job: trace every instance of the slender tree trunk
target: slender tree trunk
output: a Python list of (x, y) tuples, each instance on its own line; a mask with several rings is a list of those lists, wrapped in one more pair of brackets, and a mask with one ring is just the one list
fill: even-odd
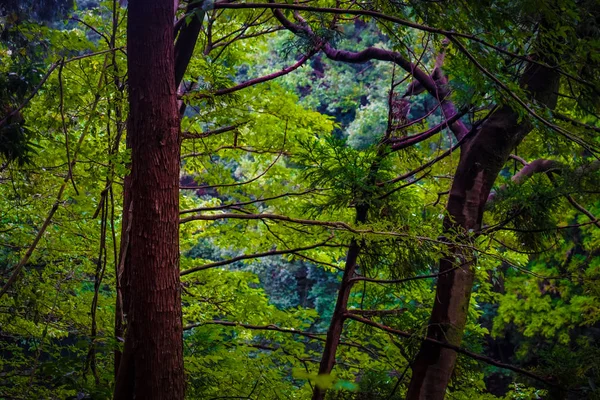
[[(132, 204), (131, 199), (131, 178), (129, 174), (124, 178), (123, 197), (123, 208), (121, 230), (121, 239), (119, 253), (119, 258), (115, 273), (115, 287), (116, 291), (115, 310), (115, 339), (119, 341), (124, 340), (126, 325), (126, 299), (128, 299), (124, 287), (127, 283), (125, 272), (131, 270), (127, 267), (129, 258), (128, 254), (131, 225)], [(122, 351), (118, 348), (114, 353), (114, 366), (115, 380), (117, 380), (120, 365), (122, 358)]]
[[(334, 310), (326, 338), (326, 341), (319, 368), (319, 375), (327, 375), (331, 373), (335, 364), (337, 348), (338, 348), (344, 324), (348, 301), (352, 287), (352, 283), (351, 278), (353, 278), (356, 270), (358, 257), (361, 250), (360, 245), (354, 238), (350, 244), (347, 254), (344, 272)], [(368, 205), (366, 205), (356, 207), (357, 210), (356, 221), (360, 223), (365, 223), (368, 210)], [(327, 391), (315, 385), (313, 391), (312, 400), (323, 400)]]
[(189, 21), (185, 20), (180, 30), (175, 45), (175, 81), (177, 87), (181, 83), (190, 61), (193, 54), (198, 37), (201, 30), (204, 16), (204, 12), (197, 13), (193, 8), (198, 4), (188, 5), (186, 12), (194, 13), (192, 17)]
[(128, 63), (130, 112), (128, 123), (128, 138), (131, 144), (131, 229), (129, 233), (127, 287), (125, 298), (128, 321), (125, 348), (116, 383), (115, 399), (184, 399), (184, 377), (182, 347), (182, 330), (179, 269), (178, 216), (179, 208), (179, 120), (176, 95), (173, 32), (174, 8), (172, 0), (130, 0), (128, 14)]
[[(331, 373), (335, 364), (337, 349), (339, 345), (344, 324), (346, 318), (347, 306), (353, 284), (352, 279), (356, 271), (358, 259), (361, 251), (361, 244), (353, 239), (350, 244), (347, 254), (344, 272), (334, 310), (326, 338), (326, 341), (319, 368), (319, 375), (327, 375)], [(374, 161), (371, 165), (367, 181), (372, 184), (375, 182), (377, 172), (380, 167), (381, 160), (385, 156), (386, 148), (383, 141), (379, 143), (377, 154)], [(355, 206), (356, 212), (356, 222), (363, 225), (367, 220), (369, 206), (368, 202)], [(312, 400), (323, 400), (327, 391), (320, 388), (315, 385), (313, 392)]]
[[(334, 367), (337, 349), (339, 345), (345, 319), (344, 315), (347, 310), (347, 305), (352, 286), (350, 280), (354, 275), (357, 263), (357, 258), (360, 252), (360, 248), (357, 242), (353, 240), (347, 253), (346, 264), (332, 318), (326, 337), (326, 341), (319, 369), (319, 375), (325, 375), (330, 374)], [(312, 400), (320, 400), (324, 399), (326, 390), (314, 385)]]
[[(449, 255), (441, 259), (439, 268), (440, 272), (452, 271), (439, 276), (434, 303), (427, 333), (428, 337), (458, 346), (461, 342), (465, 325), (474, 276), (473, 267), (474, 261), (472, 253), (459, 244), (469, 244), (469, 233), (480, 229), (485, 205), (493, 184), (513, 149), (532, 130), (532, 125), (525, 120), (519, 121), (518, 113), (506, 105), (493, 113), (473, 138), (466, 142), (461, 149), (461, 156), (450, 192), (447, 207), (447, 217), (444, 222), (444, 231), (447, 236), (459, 235), (457, 239), (452, 239), (458, 244), (448, 249)], [(412, 367), (413, 372), (407, 396), (407, 400), (443, 400), (454, 368), (457, 356), (456, 352), (424, 341)], [(559, 77), (556, 71), (530, 63), (521, 81), (522, 86), (530, 92), (531, 99), (552, 108), (556, 105)]]

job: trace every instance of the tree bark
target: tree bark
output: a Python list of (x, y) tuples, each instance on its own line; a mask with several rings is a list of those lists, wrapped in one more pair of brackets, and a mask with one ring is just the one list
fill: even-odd
[[(460, 159), (450, 191), (444, 228), (445, 235), (458, 237), (452, 240), (459, 243), (469, 243), (470, 237), (469, 231), (476, 232), (480, 229), (485, 205), (493, 184), (515, 146), (531, 131), (532, 125), (525, 119), (519, 121), (519, 113), (508, 106), (503, 106), (493, 113), (477, 133), (462, 146)], [(448, 250), (448, 255), (440, 260), (439, 272), (443, 274), (438, 279), (436, 293), (427, 333), (427, 337), (459, 346), (463, 335), (474, 277), (472, 268), (475, 261), (472, 254), (462, 246), (451, 246)], [(412, 367), (412, 376), (407, 396), (407, 400), (443, 400), (455, 365), (457, 354), (454, 350), (444, 348), (428, 342), (423, 342)], [(530, 63), (521, 80), (521, 84), (530, 94), (531, 99), (553, 109), (556, 104), (559, 79), (559, 74), (554, 70)]]
[(115, 399), (184, 399), (184, 379), (182, 341), (182, 322), (179, 273), (178, 213), (179, 203), (179, 120), (176, 95), (173, 32), (174, 8), (172, 0), (130, 0), (128, 14), (128, 42), (129, 100), (128, 139), (131, 145), (131, 224), (127, 254), (127, 288), (125, 298), (128, 324), (124, 351), (116, 383)]
[[(128, 294), (129, 280), (128, 275), (130, 271), (128, 250), (129, 246), (129, 233), (131, 229), (130, 219), (131, 209), (131, 175), (124, 176), (123, 195), (123, 208), (121, 230), (121, 242), (119, 252), (119, 264), (116, 273), (117, 275), (116, 294), (115, 338), (122, 338), (126, 329), (126, 318), (129, 298)], [(179, 30), (179, 34), (175, 43), (175, 83), (178, 88), (182, 80), (190, 61), (201, 29), (202, 21), (200, 16), (195, 16), (190, 23), (184, 23)], [(122, 355), (121, 351), (115, 350), (115, 375), (117, 377)], [(178, 105), (180, 119), (185, 111), (185, 103)], [(127, 136), (126, 148), (131, 149), (131, 145), (129, 136)]]
[[(347, 311), (347, 306), (353, 283), (352, 279), (356, 271), (358, 258), (361, 250), (361, 246), (354, 238), (350, 244), (347, 254), (344, 272), (340, 286), (330, 325), (327, 333), (325, 345), (319, 367), (319, 375), (327, 375), (331, 373), (335, 364), (337, 349), (339, 345)], [(356, 222), (361, 223), (366, 223), (369, 206), (365, 204), (356, 206)], [(323, 400), (327, 391), (315, 385), (313, 391), (312, 400)], [(379, 166), (376, 161), (371, 168), (371, 175), (373, 176)]]
[[(331, 373), (335, 364), (335, 360), (337, 349), (339, 345), (345, 319), (345, 314), (347, 311), (347, 305), (352, 286), (351, 278), (353, 278), (357, 264), (357, 259), (360, 252), (360, 247), (356, 240), (352, 240), (350, 247), (347, 253), (346, 264), (332, 318), (326, 337), (326, 341), (319, 368), (319, 375), (327, 375)], [(315, 385), (313, 391), (312, 400), (323, 400), (327, 389), (322, 389)]]

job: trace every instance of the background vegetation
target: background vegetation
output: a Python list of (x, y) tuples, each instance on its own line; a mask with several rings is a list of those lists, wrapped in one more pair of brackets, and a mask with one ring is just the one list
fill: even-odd
[[(186, 394), (189, 399), (308, 399), (318, 386), (330, 399), (405, 399), (436, 298), (439, 259), (449, 259), (475, 276), (458, 359), (446, 392), (447, 399), (600, 399), (600, 286), (598, 174), (600, 5), (595, 1), (508, 1), (472, 3), (371, 1), (346, 3), (318, 0), (307, 5), (378, 12), (436, 29), (415, 29), (373, 16), (285, 10), (278, 16), (268, 9), (253, 7), (229, 10), (200, 2), (180, 3), (175, 26), (180, 31), (197, 19), (203, 23), (178, 95), (185, 110), (181, 119), (180, 241)], [(114, 1), (9, 2), (0, 7), (0, 279), (0, 399), (110, 399), (115, 387), (115, 353), (122, 351), (124, 338), (119, 305), (124, 187), (131, 155), (126, 143), (128, 68), (125, 54), (127, 6)], [(501, 167), (476, 228), (459, 229), (446, 201), (468, 148), (455, 123), (472, 135), (503, 107), (514, 110), (516, 126), (532, 131), (515, 145)], [(330, 51), (358, 52), (373, 47), (408, 59), (449, 94), (416, 93), (414, 78), (397, 63), (380, 57), (346, 63)], [(519, 83), (525, 69), (536, 62), (560, 74), (555, 108), (544, 103), (531, 87)], [(352, 278), (332, 373), (318, 374), (339, 293)], [(473, 35), (444, 40), (443, 31)], [(356, 263), (350, 266), (351, 248), (360, 249)], [(450, 101), (458, 114), (450, 115), (445, 107)]]

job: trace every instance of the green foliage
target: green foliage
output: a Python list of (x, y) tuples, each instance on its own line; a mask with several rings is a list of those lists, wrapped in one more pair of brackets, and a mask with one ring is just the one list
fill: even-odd
[[(346, 320), (332, 375), (317, 373), (351, 239), (361, 244), (357, 273), (372, 279), (391, 280), (434, 274), (447, 247), (442, 238), (445, 200), (459, 158), (458, 151), (406, 179), (390, 182), (440, 155), (457, 141), (445, 132), (396, 153), (382, 143), (388, 127), (389, 89), (403, 78), (399, 68), (380, 61), (349, 65), (333, 61), (318, 53), (294, 73), (222, 96), (214, 92), (284, 69), (325, 40), (341, 50), (358, 51), (370, 46), (395, 50), (430, 72), (442, 47), (441, 37), (380, 21), (334, 19), (330, 14), (285, 12), (289, 19), (309, 25), (317, 36), (283, 34), (269, 12), (251, 10), (205, 11), (203, 29), (184, 79), (186, 111), (180, 126), (187, 135), (181, 143), (181, 219), (197, 215), (208, 218), (180, 224), (181, 270), (201, 269), (182, 276), (185, 359), (188, 398), (309, 398), (315, 385), (328, 389), (328, 399), (404, 399), (413, 362), (435, 301), (435, 280), (430, 277), (391, 284), (356, 282), (347, 301), (349, 312), (374, 311), (370, 320), (414, 335), (405, 339), (350, 319)], [(110, 398), (114, 383), (113, 352), (123, 346), (114, 326), (123, 177), (128, 173), (129, 153), (125, 145), (126, 103), (125, 10), (108, 2), (99, 3), (79, 2), (78, 17), (98, 32), (74, 21), (41, 24), (21, 21), (22, 12), (36, 5), (32, 2), (10, 3), (1, 20), (0, 111), (3, 117), (24, 103), (53, 63), (57, 67), (24, 109), (0, 129), (0, 283), (6, 282), (54, 206), (58, 189), (72, 173), (49, 227), (15, 285), (0, 300), (0, 398)], [(600, 317), (598, 288), (600, 231), (566, 199), (569, 195), (594, 215), (600, 215), (597, 199), (598, 167), (592, 156), (530, 116), (459, 49), (450, 45), (444, 65), (455, 105), (477, 107), (463, 122), (486, 117), (490, 104), (514, 106), (535, 129), (519, 146), (518, 154), (528, 160), (547, 157), (565, 164), (550, 180), (541, 174), (519, 184), (509, 182), (520, 167), (507, 163), (480, 232), (472, 232), (475, 284), (462, 344), (468, 350), (499, 358), (494, 349), (504, 343), (513, 350), (502, 360), (527, 368), (591, 399), (598, 398), (597, 327)], [(414, 1), (409, 8), (396, 2), (370, 2), (369, 7), (410, 21), (471, 34), (504, 50), (505, 54), (477, 41), (460, 40), (482, 66), (523, 100), (529, 97), (517, 84), (522, 65), (507, 53), (528, 54), (541, 21), (548, 21), (541, 49), (565, 71), (593, 83), (563, 80), (557, 113), (579, 122), (573, 125), (533, 103), (534, 111), (595, 146), (598, 132), (580, 124), (597, 124), (591, 112), (597, 108), (597, 9), (562, 1), (506, 1), (450, 6), (443, 2)], [(533, 388), (537, 384), (503, 372), (510, 385), (492, 394), (488, 380), (500, 371), (461, 355), (446, 397), (450, 399), (542, 399), (565, 394)], [(426, 119), (394, 134), (393, 141), (424, 131), (445, 120), (436, 101), (424, 95), (412, 97), (409, 120)], [(32, 14), (33, 19), (55, 18), (66, 10), (58, 6)], [(110, 50), (102, 35), (113, 36), (116, 49)], [(363, 221), (356, 221), (357, 209), (369, 209)], [(402, 93), (410, 79), (396, 85), (395, 94)], [(283, 218), (235, 218), (263, 215)], [(554, 52), (570, 56), (554, 60)]]
[[(315, 204), (316, 209), (315, 213), (319, 214), (328, 208), (338, 209), (368, 205), (379, 195), (383, 194), (381, 189), (376, 184), (382, 168), (377, 165), (381, 163), (377, 146), (372, 146), (364, 151), (358, 151), (348, 146), (344, 141), (331, 136), (327, 136), (322, 139), (315, 139), (302, 142), (303, 150), (299, 155), (299, 163), (303, 171), (302, 177), (314, 188), (328, 187), (328, 192), (324, 197), (322, 204)], [(374, 164), (379, 167), (375, 172), (374, 177)]]
[(554, 229), (557, 223), (556, 218), (561, 198), (557, 194), (556, 188), (551, 185), (544, 176), (539, 176), (520, 184), (508, 184), (499, 191), (490, 206), (490, 210), (499, 221), (508, 228), (513, 229), (517, 241), (517, 247), (522, 246), (528, 249), (537, 250), (542, 249), (556, 233)]

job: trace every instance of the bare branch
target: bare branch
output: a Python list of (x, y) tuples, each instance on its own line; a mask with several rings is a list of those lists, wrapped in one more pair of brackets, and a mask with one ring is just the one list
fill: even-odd
[(380, 316), (378, 317), (385, 316), (397, 316), (403, 314), (408, 310), (405, 308), (398, 308), (400, 309), (382, 310), (372, 310), (352, 309), (348, 309), (348, 313), (353, 313), (351, 314), (359, 315), (365, 317)]
[(235, 327), (240, 327), (245, 329), (256, 330), (277, 331), (275, 332), (289, 333), (306, 337), (310, 338), (315, 340), (324, 341), (325, 339), (319, 336), (326, 335), (319, 333), (313, 333), (301, 331), (289, 328), (282, 328), (272, 324), (268, 325), (254, 325), (235, 322), (216, 320), (211, 320), (213, 321), (208, 321), (191, 324), (184, 326), (183, 330), (189, 330), (198, 327), (206, 325), (217, 325)]
[(431, 137), (437, 133), (449, 127), (467, 113), (465, 110), (460, 112), (455, 114), (455, 115), (432, 128), (426, 131), (413, 135), (401, 138), (390, 139), (391, 147), (394, 151), (400, 150), (414, 145)]
[(286, 254), (292, 254), (298, 252), (325, 246), (330, 247), (339, 247), (336, 245), (330, 245), (326, 244), (334, 237), (330, 236), (327, 240), (319, 243), (303, 247), (293, 249), (277, 250), (273, 250), (265, 252), (252, 254), (247, 254), (231, 258), (231, 259), (219, 261), (188, 269), (180, 272), (180, 276), (183, 276), (192, 273), (220, 266), (231, 264), (235, 262), (250, 259), (262, 258), (267, 257)]
[[(324, 42), (314, 34), (308, 25), (305, 24), (301, 25), (290, 22), (279, 9), (274, 9), (273, 13), (282, 25), (292, 32), (298, 35), (307, 35), (311, 37), (321, 46), (322, 50), (329, 59), (342, 62), (358, 64), (374, 60), (393, 62), (412, 75), (414, 79), (440, 103), (444, 115), (448, 120), (458, 113), (454, 105), (449, 99), (449, 90), (445, 86), (440, 84), (443, 80), (436, 80), (426, 72), (413, 63), (403, 57), (400, 53), (379, 48), (374, 47), (370, 47), (358, 52), (354, 52), (335, 49), (329, 43)], [(468, 130), (460, 120), (456, 120), (450, 127), (458, 141), (467, 134)]]
[(200, 139), (232, 131), (243, 125), (243, 122), (238, 124), (231, 125), (207, 131), (201, 133), (185, 132), (180, 133), (184, 139)]
[(493, 359), (467, 350), (458, 346), (455, 346), (445, 342), (426, 337), (418, 337), (410, 333), (389, 327), (351, 313), (345, 313), (346, 318), (354, 320), (362, 323), (399, 336), (412, 339), (417, 338), (422, 341), (434, 344), (444, 348), (450, 349), (471, 358), (503, 369), (507, 369), (528, 377), (553, 387), (558, 387), (555, 383), (548, 381), (548, 380), (533, 373), (510, 364), (503, 363)]
[[(376, 11), (361, 9), (346, 9), (310, 6), (294, 4), (272, 3), (241, 3), (221, 2), (214, 5), (215, 9), (235, 9), (266, 8), (274, 10), (279, 10), (284, 9), (324, 13), (328, 13), (336, 15), (346, 15), (368, 16), (378, 19), (389, 21), (400, 25), (430, 33), (440, 34), (448, 38), (461, 38), (481, 44), (498, 52), (513, 58), (552, 69), (569, 78), (591, 88), (598, 94), (598, 88), (592, 83), (570, 74), (557, 67), (533, 59), (527, 56), (514, 53), (486, 41), (475, 35), (462, 33), (451, 30), (440, 29), (384, 14)], [(292, 27), (298, 26), (292, 23)], [(291, 30), (290, 27), (285, 27)]]
[(232, 208), (257, 203), (264, 202), (281, 198), (291, 196), (300, 196), (314, 192), (320, 189), (310, 189), (302, 192), (296, 192), (284, 193), (276, 196), (265, 198), (261, 198), (244, 202), (225, 204), (220, 206), (208, 207), (201, 207), (192, 209), (182, 210), (180, 211), (180, 215), (195, 212), (214, 211)]
[(208, 98), (212, 96), (220, 96), (230, 94), (243, 89), (254, 85), (272, 80), (284, 75), (288, 74), (294, 71), (299, 68), (306, 63), (315, 52), (312, 52), (308, 54), (303, 56), (294, 64), (279, 71), (260, 77), (252, 79), (229, 88), (221, 89), (209, 94), (200, 94), (193, 96), (199, 99)]

